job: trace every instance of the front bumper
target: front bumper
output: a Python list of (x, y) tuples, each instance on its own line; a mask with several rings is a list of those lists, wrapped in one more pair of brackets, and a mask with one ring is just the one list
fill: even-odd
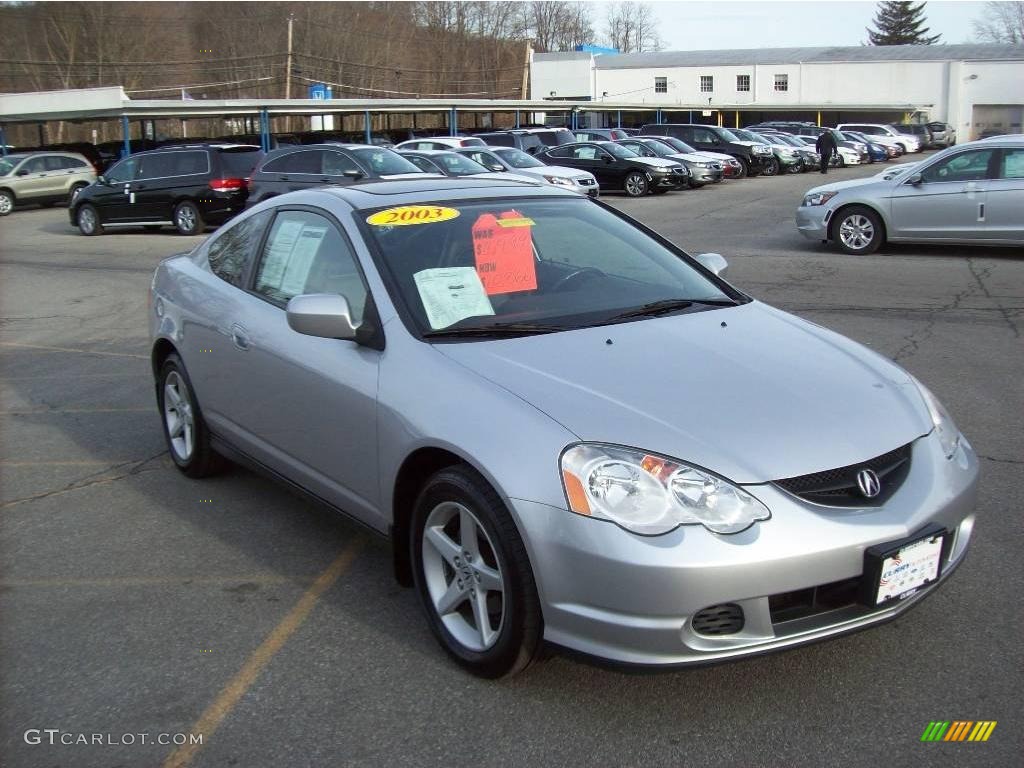
[(599, 197), (600, 191), (599, 186), (595, 180), (591, 178), (575, 178), (573, 181), (575, 185), (575, 191), (585, 194), (590, 197), (595, 198)]
[(828, 205), (810, 206), (801, 205), (796, 212), (796, 225), (799, 232), (805, 237), (811, 240), (822, 241), (828, 241), (828, 226), (832, 211)]
[[(547, 641), (599, 657), (625, 663), (651, 665), (697, 664), (762, 653), (818, 640), (895, 618), (939, 587), (964, 558), (973, 527), (978, 471), (977, 459), (965, 441), (952, 461), (944, 458), (934, 433), (914, 442), (911, 471), (898, 491), (882, 507), (859, 509), (823, 507), (803, 501), (770, 484), (747, 487), (772, 511), (772, 518), (736, 535), (718, 536), (699, 526), (684, 526), (664, 536), (641, 537), (612, 525), (537, 503), (513, 500), (512, 504), (525, 534), (543, 607)], [(865, 549), (876, 544), (902, 539), (933, 522), (944, 526), (954, 537), (939, 580), (905, 599), (873, 609), (855, 602), (794, 618), (778, 608), (780, 599), (795, 592), (862, 577)], [(741, 607), (746, 621), (740, 631), (726, 635), (705, 635), (695, 629), (691, 619), (705, 608), (731, 603)]]
[(689, 169), (692, 180), (699, 183), (717, 182), (721, 180), (724, 172), (722, 169), (708, 168), (704, 168), (690, 165)]

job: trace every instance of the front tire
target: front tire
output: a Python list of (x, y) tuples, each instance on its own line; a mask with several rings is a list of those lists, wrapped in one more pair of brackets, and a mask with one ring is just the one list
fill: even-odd
[(743, 158), (737, 158), (740, 165), (740, 170), (735, 178), (739, 179), (746, 178), (750, 175), (750, 165), (748, 161)]
[(478, 676), (491, 679), (519, 673), (535, 659), (541, 646), (543, 623), (537, 591), (527, 553), (515, 523), (497, 493), (478, 473), (466, 466), (456, 466), (438, 472), (428, 480), (415, 503), (410, 541), (415, 585), (430, 628), (446, 653), (458, 664)]
[(649, 184), (647, 179), (642, 173), (636, 172), (632, 172), (626, 176), (623, 184), (625, 193), (631, 197), (641, 197), (647, 194), (649, 190)]
[(853, 255), (864, 255), (874, 253), (880, 246), (884, 239), (884, 227), (878, 214), (865, 206), (851, 206), (832, 218), (832, 239), (843, 252)]
[(197, 235), (201, 234), (205, 228), (205, 224), (200, 211), (194, 202), (187, 200), (178, 204), (174, 212), (174, 222), (177, 229), (180, 234), (188, 236)]
[(100, 222), (98, 213), (95, 207), (90, 204), (84, 204), (78, 208), (76, 215), (76, 222), (81, 233), (85, 236), (95, 236), (103, 233), (103, 228)]
[(79, 184), (76, 184), (70, 189), (67, 203), (69, 207), (73, 204), (76, 198), (83, 188), (89, 185), (82, 183)]
[(14, 194), (7, 190), (0, 190), (0, 216), (7, 216), (13, 211), (15, 204)]
[(215, 474), (223, 468), (225, 462), (211, 447), (209, 432), (197, 402), (189, 377), (179, 356), (171, 352), (161, 367), (157, 380), (156, 391), (159, 410), (162, 418), (163, 433), (172, 459), (181, 472), (192, 478), (202, 478)]
[(779, 160), (773, 156), (764, 166), (761, 173), (765, 176), (777, 176), (781, 168)]

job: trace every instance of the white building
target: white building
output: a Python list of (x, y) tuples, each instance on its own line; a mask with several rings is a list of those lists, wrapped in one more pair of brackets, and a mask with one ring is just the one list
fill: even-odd
[[(1021, 132), (1024, 109), (1024, 45), (874, 46), (659, 52), (621, 55), (595, 55), (586, 52), (534, 53), (531, 64), (531, 98), (536, 99), (603, 101), (633, 104), (647, 112), (642, 121), (655, 119), (648, 113), (660, 110), (665, 121), (743, 125), (770, 119), (812, 120), (829, 125), (851, 120), (893, 121), (911, 119), (941, 120), (953, 124), (963, 140), (992, 127), (1008, 133)], [(613, 125), (620, 119), (617, 111), (590, 114), (590, 121)], [(630, 112), (629, 122), (635, 123), (640, 115)]]

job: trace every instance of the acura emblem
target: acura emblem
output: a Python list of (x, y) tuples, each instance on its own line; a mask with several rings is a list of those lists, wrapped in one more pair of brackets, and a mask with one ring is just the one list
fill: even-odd
[(861, 469), (856, 476), (857, 484), (862, 494), (866, 498), (874, 498), (880, 493), (881, 485), (878, 475), (872, 469)]

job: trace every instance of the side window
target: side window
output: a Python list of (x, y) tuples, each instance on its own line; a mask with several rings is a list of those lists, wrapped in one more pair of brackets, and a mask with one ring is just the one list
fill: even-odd
[(512, 135), (502, 134), (494, 134), (486, 137), (486, 143), (490, 145), (502, 146), (515, 147), (514, 137)]
[(568, 158), (575, 157), (575, 151), (579, 148), (565, 147), (561, 147), (559, 148), (554, 148), (548, 151), (547, 154), (552, 157), (561, 158)]
[(1024, 179), (1024, 149), (1005, 149), (1004, 151), (1000, 171), (1000, 178), (1005, 179)]
[(64, 170), (67, 166), (65, 164), (65, 158), (58, 156), (49, 156), (45, 158), (45, 171), (55, 171)]
[(206, 152), (200, 151), (194, 152), (182, 152), (174, 153), (174, 164), (173, 175), (183, 175), (204, 174), (209, 171), (209, 158)]
[(135, 174), (136, 168), (139, 163), (139, 158), (135, 157), (129, 157), (119, 163), (106, 173), (106, 179), (113, 183), (119, 183), (128, 182), (135, 178)]
[(573, 153), (573, 157), (578, 160), (592, 160), (597, 159), (598, 151), (595, 147), (589, 146), (581, 146), (576, 148)]
[(208, 247), (207, 257), (213, 272), (220, 278), (237, 287), (242, 287), (245, 268), (258, 244), (261, 235), (272, 215), (272, 211), (263, 211), (235, 223), (217, 234)]
[(332, 222), (320, 215), (305, 211), (285, 211), (278, 214), (266, 242), (257, 271), (255, 290), (276, 303), (284, 304), (294, 296), (315, 293), (331, 293), (343, 295), (349, 303), (353, 323), (358, 324), (362, 319), (367, 293), (353, 253), (347, 241)]
[(343, 153), (334, 151), (323, 151), (322, 168), (322, 173), (326, 175), (341, 176), (350, 171), (362, 172), (353, 160)]
[(425, 158), (420, 156), (414, 156), (410, 155), (405, 158), (422, 170), (429, 173), (438, 173), (439, 169), (433, 165), (433, 163)]
[(701, 143), (712, 144), (717, 143), (717, 137), (713, 132), (703, 129), (694, 129), (694, 140)]
[(942, 160), (925, 169), (921, 175), (923, 180), (927, 182), (958, 182), (984, 180), (987, 176), (989, 162), (996, 149), (980, 149), (960, 153)]
[(42, 156), (30, 159), (22, 166), (21, 170), (30, 174), (47, 172), (46, 163), (47, 158)]
[(279, 173), (299, 173), (320, 174), (323, 165), (322, 150), (305, 150), (284, 155), (269, 162), (262, 168), (260, 172)]
[(176, 174), (175, 163), (175, 153), (169, 152), (144, 155), (140, 158), (140, 162), (136, 178), (141, 179), (145, 179), (162, 178), (172, 176)]
[(78, 169), (87, 167), (87, 162), (74, 157), (64, 157), (62, 160), (62, 167), (65, 169)]

